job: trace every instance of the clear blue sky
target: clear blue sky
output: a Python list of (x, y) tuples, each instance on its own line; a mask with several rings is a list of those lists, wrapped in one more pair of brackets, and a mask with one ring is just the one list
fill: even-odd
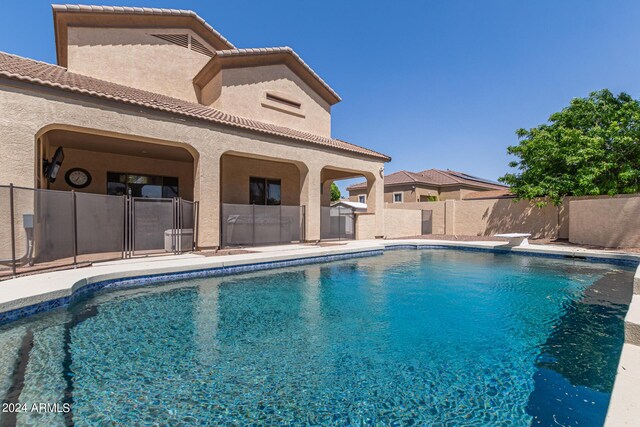
[[(305, 1), (209, 1), (125, 0), (95, 4), (127, 5), (192, 9), (239, 47), (290, 46), (343, 97), (343, 101), (332, 108), (333, 136), (389, 154), (394, 160), (386, 166), (387, 173), (403, 169), (451, 168), (494, 180), (509, 170), (506, 147), (517, 142), (514, 132), (518, 127), (532, 127), (544, 122), (550, 114), (566, 105), (572, 97), (583, 96), (594, 90), (608, 88), (614, 92), (626, 91), (637, 99), (640, 94), (640, 4), (637, 0), (460, 1), (353, 1), (339, 0)], [(55, 63), (54, 40), (50, 2), (6, 0), (0, 18), (0, 50)]]

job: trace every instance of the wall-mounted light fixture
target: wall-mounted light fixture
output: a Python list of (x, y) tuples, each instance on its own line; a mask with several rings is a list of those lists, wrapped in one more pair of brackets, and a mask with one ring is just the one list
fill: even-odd
[(51, 161), (44, 159), (43, 162), (43, 173), (45, 178), (51, 183), (55, 182), (62, 163), (64, 159), (64, 155), (62, 147), (58, 147), (51, 160)]

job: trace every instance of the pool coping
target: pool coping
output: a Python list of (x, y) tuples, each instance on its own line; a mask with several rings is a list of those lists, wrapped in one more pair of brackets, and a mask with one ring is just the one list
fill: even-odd
[(247, 254), (206, 257), (196, 255), (148, 258), (101, 263), (85, 268), (44, 273), (7, 280), (0, 284), (0, 325), (66, 306), (101, 289), (148, 285), (189, 278), (214, 277), (362, 257), (381, 255), (387, 250), (404, 249), (443, 249), (477, 251), (609, 263), (619, 265), (638, 266), (634, 276), (633, 295), (625, 320), (625, 339), (604, 426), (635, 426), (640, 415), (640, 399), (636, 399), (640, 391), (640, 254), (595, 250), (562, 246), (534, 245), (510, 247), (503, 242), (470, 242), (416, 239), (378, 240), (353, 241), (340, 245), (323, 247), (294, 245), (289, 247), (262, 248), (257, 252)]

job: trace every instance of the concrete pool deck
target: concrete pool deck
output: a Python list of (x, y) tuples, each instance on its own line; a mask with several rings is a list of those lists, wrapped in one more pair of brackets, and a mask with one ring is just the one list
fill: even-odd
[[(636, 254), (551, 245), (531, 245), (519, 247), (509, 247), (502, 241), (477, 241), (473, 242), (417, 239), (371, 240), (340, 242), (325, 246), (298, 244), (252, 248), (253, 253), (209, 257), (198, 254), (137, 258), (96, 263), (89, 267), (48, 272), (6, 280), (0, 284), (0, 316), (9, 313), (19, 313), (18, 318), (45, 311), (69, 304), (74, 296), (105, 283), (143, 282), (156, 283), (169, 280), (173, 280), (199, 272), (206, 276), (233, 274), (260, 269), (267, 269), (380, 254), (385, 250), (396, 248), (443, 248), (508, 252), (525, 255), (583, 259), (588, 261), (621, 262), (636, 264), (640, 261), (640, 254)], [(635, 426), (640, 418), (640, 357), (640, 266), (634, 278), (634, 293), (625, 321), (625, 339), (605, 426)], [(45, 307), (34, 311), (33, 307)]]

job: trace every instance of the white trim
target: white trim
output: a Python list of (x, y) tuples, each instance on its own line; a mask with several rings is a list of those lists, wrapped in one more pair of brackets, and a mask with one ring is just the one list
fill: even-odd
[(366, 195), (358, 195), (358, 203), (366, 203)]
[[(393, 195), (393, 200), (392, 198), (393, 203), (403, 203), (403, 193), (401, 192), (394, 192)], [(396, 195), (400, 194), (400, 201), (396, 201)]]

